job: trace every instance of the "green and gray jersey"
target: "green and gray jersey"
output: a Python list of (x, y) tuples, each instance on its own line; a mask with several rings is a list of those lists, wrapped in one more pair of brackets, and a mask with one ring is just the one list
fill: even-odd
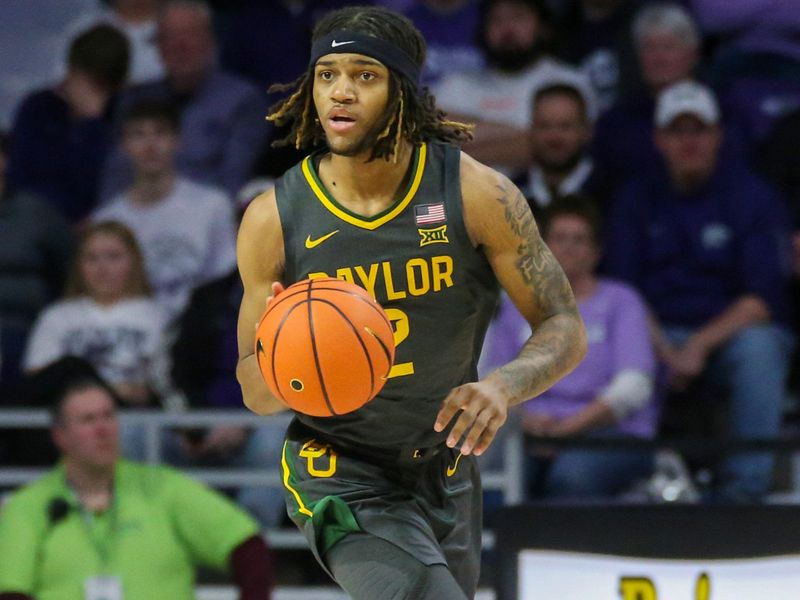
[(460, 150), (452, 145), (431, 142), (415, 147), (407, 190), (384, 212), (368, 218), (353, 213), (337, 202), (321, 182), (317, 169), (320, 154), (312, 154), (278, 180), (276, 188), (277, 204), (282, 226), (286, 260), (284, 281), (287, 285), (309, 277), (336, 277), (363, 286), (384, 308), (395, 330), (396, 356), (389, 380), (376, 398), (350, 414), (322, 418), (298, 414), (297, 418), (317, 431), (344, 442), (381, 447), (404, 445), (428, 447), (441, 443), (446, 433), (435, 434), (433, 425), (442, 401), (453, 388), (477, 379), (476, 363), (497, 298), (497, 281), (481, 248), (474, 248), (464, 225), (460, 184)]

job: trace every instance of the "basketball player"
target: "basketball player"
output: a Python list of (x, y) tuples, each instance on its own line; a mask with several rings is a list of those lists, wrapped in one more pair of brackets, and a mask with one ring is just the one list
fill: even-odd
[[(417, 87), (426, 49), (422, 36), (406, 18), (379, 7), (349, 7), (327, 14), (314, 29), (309, 70), (292, 85), (293, 92), (268, 118), (290, 127), (289, 142), (306, 149), (324, 142), (325, 149), (312, 153), (249, 206), (239, 232), (238, 259), (245, 290), (240, 312), (238, 377), (247, 407), (261, 415), (286, 409), (263, 383), (253, 351), (255, 324), (263, 312), (265, 299), (297, 280), (328, 275), (350, 280), (366, 288), (384, 307), (395, 328), (396, 360), (384, 389), (369, 404), (349, 414), (325, 418), (297, 414), (289, 428), (281, 460), (289, 514), (306, 537), (318, 561), (354, 600), (414, 599), (459, 600), (473, 597), (477, 586), (481, 543), (481, 488), (474, 457), (485, 451), (506, 419), (509, 407), (539, 394), (572, 369), (585, 354), (585, 332), (568, 282), (539, 234), (525, 199), (506, 178), (460, 152), (454, 144), (468, 138), (469, 126), (445, 120), (428, 91)], [(517, 358), (476, 382), (476, 363), (500, 283), (535, 331)]]

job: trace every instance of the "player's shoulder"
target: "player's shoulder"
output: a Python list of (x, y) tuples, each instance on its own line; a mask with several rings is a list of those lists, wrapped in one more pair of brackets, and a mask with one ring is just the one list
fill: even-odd
[(248, 205), (243, 215), (242, 222), (255, 227), (268, 226), (273, 219), (277, 217), (277, 195), (274, 186), (257, 195)]
[(462, 151), (460, 159), (460, 178), (462, 186), (462, 194), (472, 196), (484, 197), (487, 195), (496, 196), (498, 188), (506, 188), (514, 185), (505, 175), (472, 157), (468, 154)]
[(240, 243), (259, 246), (264, 248), (272, 243), (282, 239), (282, 231), (275, 190), (274, 186), (256, 196), (248, 205), (241, 220), (238, 237)]
[(503, 205), (513, 200), (517, 196), (522, 197), (521, 193), (513, 182), (506, 176), (495, 169), (484, 164), (465, 153), (461, 151), (460, 168), (460, 178), (462, 198), (466, 210), (471, 209), (484, 211), (490, 207), (493, 203)]
[(499, 232), (506, 229), (497, 225), (507, 222), (509, 214), (516, 215), (529, 210), (527, 203), (519, 190), (511, 180), (503, 174), (462, 152), (460, 162), (460, 179), (462, 203), (465, 225), (473, 242), (477, 244), (485, 244), (496, 238)]

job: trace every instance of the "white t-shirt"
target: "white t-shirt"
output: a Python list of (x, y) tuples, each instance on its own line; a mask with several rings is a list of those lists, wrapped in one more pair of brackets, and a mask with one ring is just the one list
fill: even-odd
[[(545, 85), (562, 82), (571, 84), (577, 87), (583, 92), (585, 97), (592, 94), (588, 79), (577, 70), (552, 59), (543, 58), (525, 70), (515, 73), (506, 73), (491, 68), (475, 71), (450, 73), (434, 90), (437, 105), (446, 112), (470, 116), (481, 120), (504, 124), (523, 129), (529, 126), (532, 109), (531, 104), (535, 91)], [(590, 96), (587, 100), (590, 116), (595, 111)]]
[(94, 221), (111, 220), (122, 222), (133, 231), (143, 251), (147, 273), (157, 301), (161, 304), (171, 322), (183, 312), (193, 289), (209, 281), (228, 274), (235, 268), (235, 228), (232, 202), (220, 190), (184, 179), (177, 179), (172, 192), (160, 202), (146, 206), (134, 203), (125, 193), (116, 197), (106, 206), (98, 210), (92, 217)]
[(86, 296), (57, 302), (44, 309), (35, 323), (29, 338), (23, 362), (24, 371), (38, 369), (68, 355), (84, 358), (96, 368), (101, 376), (111, 384), (126, 383), (157, 384), (156, 379), (163, 376), (163, 362), (166, 358), (164, 335), (166, 324), (165, 316), (159, 305), (149, 298), (132, 298), (122, 300), (111, 306), (102, 306)]

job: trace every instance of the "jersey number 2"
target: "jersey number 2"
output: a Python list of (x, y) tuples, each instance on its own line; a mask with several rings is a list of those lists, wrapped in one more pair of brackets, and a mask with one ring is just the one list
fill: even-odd
[[(399, 346), (408, 336), (410, 331), (409, 323), (409, 319), (406, 313), (399, 309), (393, 308), (386, 308), (385, 312), (389, 320), (392, 324), (394, 332), (394, 339), (395, 347)], [(396, 363), (392, 366), (388, 376), (389, 378), (412, 375), (414, 374), (414, 363), (410, 361), (406, 362)]]

